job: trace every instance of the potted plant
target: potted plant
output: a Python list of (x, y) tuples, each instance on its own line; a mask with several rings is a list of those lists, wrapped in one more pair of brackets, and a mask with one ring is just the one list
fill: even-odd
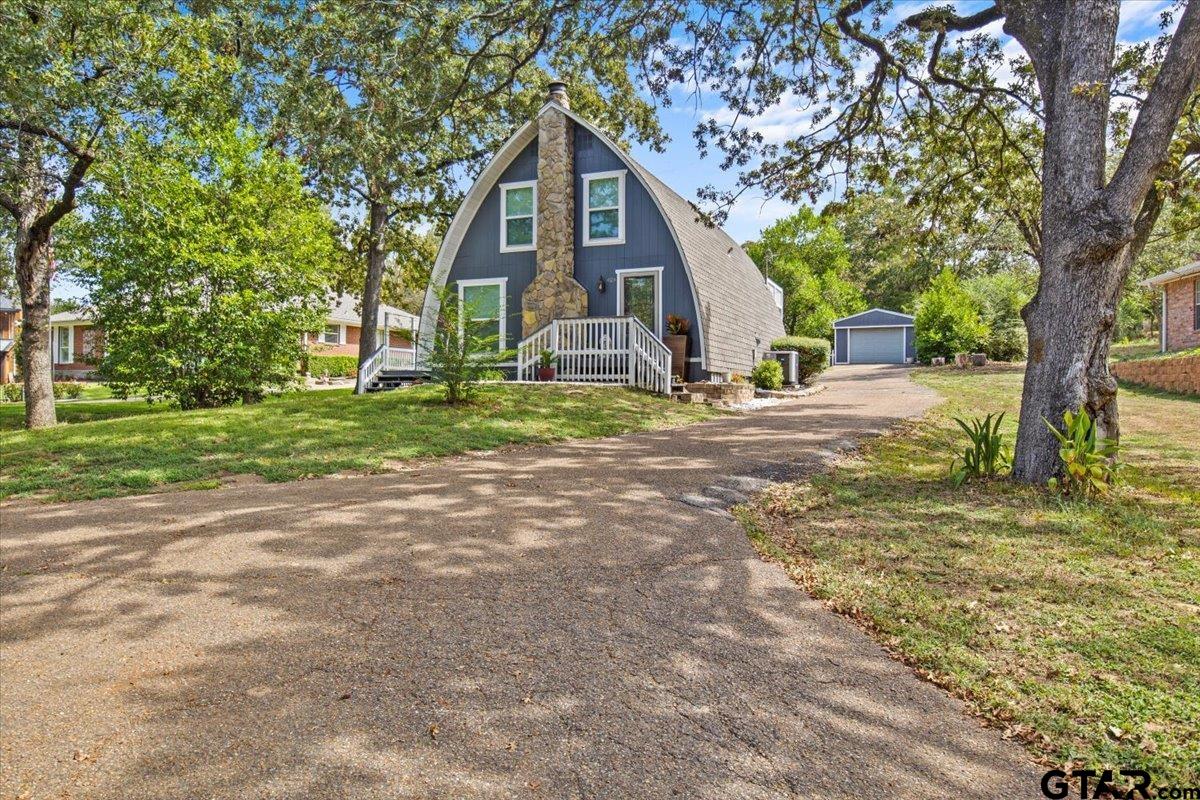
[(690, 320), (673, 314), (668, 314), (666, 320), (667, 333), (663, 338), (663, 342), (671, 352), (671, 375), (686, 376), (688, 340), (688, 332), (690, 328)]
[(539, 355), (539, 366), (537, 372), (537, 377), (539, 381), (547, 382), (555, 380), (556, 370), (555, 366), (556, 356), (550, 349), (542, 349)]

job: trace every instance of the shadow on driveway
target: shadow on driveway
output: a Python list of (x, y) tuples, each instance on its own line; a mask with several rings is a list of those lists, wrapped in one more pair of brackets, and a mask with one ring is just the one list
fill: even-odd
[(958, 704), (893, 661), (857, 629), (808, 598), (775, 566), (761, 562), (729, 515), (693, 508), (678, 499), (725, 476), (813, 470), (835, 448), (929, 407), (937, 399), (897, 370), (840, 370), (831, 373), (827, 392), (757, 413), (663, 432), (441, 461), (400, 473), (27, 508), (4, 513), (0, 796), (129, 798), (270, 797), (616, 797), (757, 798), (804, 796), (1035, 797), (1034, 771), (1023, 752), (965, 716)]

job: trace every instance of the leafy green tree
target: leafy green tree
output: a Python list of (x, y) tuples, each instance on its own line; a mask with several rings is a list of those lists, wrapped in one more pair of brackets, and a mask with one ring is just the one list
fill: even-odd
[(167, 0), (28, 0), (0, 3), (0, 206), (8, 212), (6, 224), (23, 311), (22, 338), (29, 362), (25, 371), (26, 425), (31, 429), (56, 424), (50, 357), (50, 285), (54, 267), (53, 232), (75, 210), (94, 166), (123, 151), (125, 137), (133, 130), (150, 126), (166, 112), (195, 117), (227, 97), (235, 49), (229, 46), (227, 19)]
[[(1118, 46), (1119, 0), (1004, 0), (963, 9), (934, 0), (901, 10), (888, 0), (848, 0), (834, 5), (773, 0), (752, 4), (721, 0), (696, 0), (687, 4), (686, 39), (656, 42), (663, 57), (655, 90), (664, 95), (680, 79), (718, 95), (732, 113), (707, 117), (696, 132), (700, 148), (720, 147), (726, 166), (743, 168), (734, 193), (706, 192), (706, 199), (724, 204), (752, 186), (793, 201), (814, 197), (840, 181), (856, 186), (877, 186), (910, 161), (910, 151), (924, 143), (931, 188), (961, 214), (984, 205), (1005, 205), (1039, 267), (1038, 290), (1024, 312), (1029, 348), (1013, 476), (1041, 484), (1060, 469), (1056, 442), (1041, 419), (1061, 419), (1064, 410), (1086, 408), (1103, 437), (1118, 437), (1117, 387), (1107, 365), (1118, 302), (1129, 272), (1152, 232), (1167, 195), (1163, 185), (1200, 169), (1200, 3), (1180, 4), (1163, 15), (1160, 38), (1130, 47)], [(747, 126), (779, 104), (802, 109), (810, 121), (783, 143), (769, 140)], [(1019, 49), (1015, 59), (997, 34), (1001, 29)]]
[(974, 351), (989, 333), (981, 318), (980, 307), (951, 270), (945, 269), (934, 278), (929, 287), (917, 300), (914, 324), (916, 333), (915, 343), (919, 358), (951, 357), (957, 353)]
[[(849, 252), (851, 270), (848, 277), (861, 286), (867, 306), (901, 310), (912, 310), (917, 297), (946, 266), (965, 277), (1015, 270), (1026, 271), (1037, 265), (1011, 220), (980, 198), (969, 198), (970, 208), (950, 213), (950, 206), (960, 199), (946, 198), (929, 193), (924, 184), (927, 173), (914, 169), (900, 171), (876, 191), (858, 191), (843, 200), (829, 203), (821, 212), (841, 233)], [(912, 154), (916, 160), (919, 150)]]
[(454, 405), (469, 402), (475, 395), (479, 383), (497, 370), (499, 364), (512, 358), (515, 352), (499, 350), (499, 334), (489, 332), (491, 323), (480, 318), (470, 304), (460, 303), (458, 293), (447, 287), (442, 287), (438, 289), (440, 305), (438, 319), (431, 346), (426, 356), (433, 380), (444, 386), (446, 403)]
[(334, 257), (333, 222), (319, 203), (305, 192), (299, 167), (232, 123), (221, 129), (171, 135), (163, 142), (132, 136), (122, 161), (98, 166), (100, 188), (90, 200), (91, 214), (73, 229), (63, 253), (86, 287), (106, 340), (99, 372), (118, 396), (140, 393), (176, 400), (183, 408), (210, 407), (258, 399), (269, 388), (285, 388), (296, 379), (304, 332), (319, 329), (325, 315), (328, 268)]
[(593, 0), (565, 4), (554, 0), (475, 0), (447, 3), (436, 0), (415, 0), (404, 5), (320, 1), (287, 3), (272, 19), (264, 39), (267, 58), (264, 107), (279, 140), (288, 143), (324, 196), (338, 205), (363, 257), (362, 330), (358, 354), (362, 364), (376, 349), (374, 324), (387, 270), (389, 239), (395, 231), (449, 221), (466, 178), (478, 172), (500, 143), (543, 104), (550, 71), (574, 80), (572, 104), (620, 137), (629, 131), (642, 140), (661, 141), (652, 107), (634, 90), (627, 67), (634, 30), (651, 23), (646, 6)]
[(981, 349), (992, 359), (1002, 361), (1016, 361), (1024, 358), (1026, 351), (1026, 338), (1021, 311), (1033, 295), (1036, 284), (1036, 276), (1029, 272), (1011, 270), (973, 277), (964, 282), (964, 288), (980, 310), (981, 319), (987, 331), (980, 344)]
[(764, 229), (760, 239), (746, 244), (747, 252), (766, 276), (780, 285), (784, 291), (784, 328), (792, 335), (828, 338), (832, 335), (832, 321), (866, 308), (860, 289), (847, 278), (851, 268), (849, 251), (838, 229), (827, 220), (804, 208)]

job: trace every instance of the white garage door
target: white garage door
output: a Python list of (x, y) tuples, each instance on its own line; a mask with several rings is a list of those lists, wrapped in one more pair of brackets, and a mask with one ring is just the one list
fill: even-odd
[(891, 363), (904, 363), (904, 328), (877, 328), (875, 329), (850, 329), (849, 334), (849, 363), (856, 364)]

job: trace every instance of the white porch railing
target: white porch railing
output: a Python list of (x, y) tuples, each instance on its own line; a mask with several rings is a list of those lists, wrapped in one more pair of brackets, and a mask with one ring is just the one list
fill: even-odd
[(360, 367), (358, 385), (363, 390), (381, 371), (390, 370), (415, 369), (416, 359), (416, 347), (408, 348), (391, 347), (386, 345), (381, 345), (364, 364)]
[(517, 377), (521, 380), (535, 380), (542, 350), (551, 350), (557, 357), (555, 380), (625, 384), (661, 394), (670, 394), (670, 351), (640, 320), (631, 316), (557, 319), (520, 341), (517, 352)]

